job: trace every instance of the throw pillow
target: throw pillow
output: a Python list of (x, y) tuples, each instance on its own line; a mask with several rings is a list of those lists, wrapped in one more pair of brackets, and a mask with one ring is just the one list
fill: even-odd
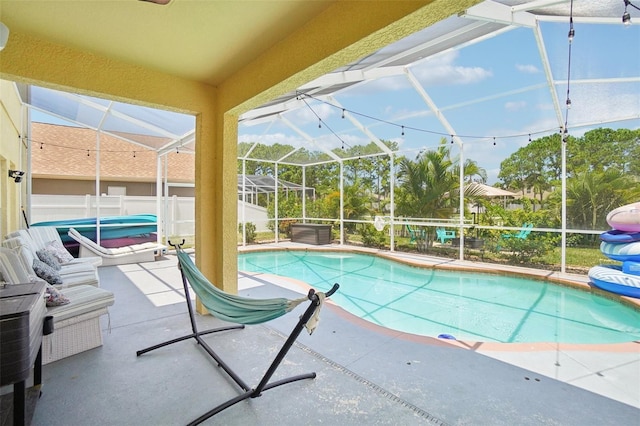
[(65, 305), (71, 302), (64, 294), (54, 287), (48, 283), (45, 293), (46, 306), (49, 307)]
[(58, 272), (61, 268), (60, 262), (58, 260), (53, 254), (53, 253), (45, 249), (41, 249), (36, 252), (37, 257), (43, 262), (50, 266)]
[(60, 242), (54, 240), (49, 242), (45, 245), (45, 249), (50, 252), (58, 259), (61, 264), (67, 263), (73, 260), (74, 258)]
[(33, 264), (33, 269), (38, 277), (46, 281), (50, 284), (54, 285), (58, 285), (63, 283), (60, 274), (54, 269), (45, 263), (38, 259), (34, 259)]

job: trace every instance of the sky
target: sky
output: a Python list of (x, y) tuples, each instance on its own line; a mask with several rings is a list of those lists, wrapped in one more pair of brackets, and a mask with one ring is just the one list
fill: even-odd
[[(490, 184), (496, 183), (501, 161), (533, 139), (559, 131), (559, 124), (534, 35), (530, 29), (519, 28), (461, 49), (446, 51), (413, 66), (411, 70), (443, 116), (463, 142), (463, 156), (477, 161), (488, 172)], [(633, 26), (592, 24), (575, 24), (575, 37), (571, 45), (571, 69), (569, 63), (568, 23), (541, 23), (542, 33), (562, 112), (561, 122), (567, 121), (570, 135), (578, 137), (603, 122), (610, 128), (640, 128), (640, 25)], [(342, 109), (311, 100), (303, 109), (286, 113), (285, 117), (320, 145), (331, 148), (369, 143), (370, 139), (350, 122), (341, 118), (343, 107), (354, 116), (379, 139), (396, 141), (407, 156), (413, 157), (421, 150), (436, 147), (443, 137), (450, 141), (451, 135), (404, 76), (380, 79), (334, 95)], [(263, 143), (287, 143), (295, 146), (308, 145), (301, 136), (281, 122), (239, 127), (240, 141), (259, 141)], [(571, 107), (566, 116), (567, 84), (569, 79)], [(457, 143), (452, 146), (452, 153), (460, 152)], [(636, 120), (611, 121), (631, 117)]]
[[(410, 69), (440, 112), (438, 118), (404, 76), (388, 77), (353, 87), (335, 94), (338, 105), (307, 98), (305, 107), (283, 114), (300, 132), (279, 121), (250, 126), (239, 125), (239, 142), (281, 143), (312, 150), (356, 147), (368, 144), (372, 139), (348, 119), (342, 119), (343, 109), (378, 139), (398, 142), (402, 155), (412, 158), (422, 150), (435, 148), (443, 137), (449, 142), (454, 134), (456, 142), (451, 147), (452, 155), (460, 155), (460, 141), (464, 158), (471, 158), (487, 171), (489, 184), (496, 184), (501, 161), (531, 140), (557, 132), (566, 119), (570, 135), (577, 137), (600, 125), (613, 128), (640, 128), (640, 16), (632, 26), (575, 23), (575, 35), (569, 56), (568, 23), (540, 23), (558, 99), (562, 107), (560, 122), (556, 114), (536, 41), (531, 29), (518, 28), (456, 50), (448, 50), (413, 65)], [(149, 123), (148, 127), (132, 125), (112, 114), (106, 124), (107, 128), (150, 134), (152, 126), (170, 126), (170, 134), (183, 135), (195, 127), (194, 117), (117, 103), (113, 110), (125, 114), (137, 109), (142, 124)], [(109, 101), (94, 100), (99, 111), (88, 108), (80, 108), (60, 97), (35, 106), (46, 108), (48, 102), (58, 102), (62, 116), (98, 124)], [(63, 120), (46, 116), (32, 109), (32, 120), (68, 124)], [(571, 110), (564, 107), (568, 96), (571, 100)], [(442, 124), (445, 120), (453, 129), (453, 133)]]

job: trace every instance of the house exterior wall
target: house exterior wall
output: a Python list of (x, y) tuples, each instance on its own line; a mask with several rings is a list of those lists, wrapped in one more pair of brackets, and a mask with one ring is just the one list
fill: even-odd
[[(32, 194), (61, 195), (95, 195), (95, 191), (96, 187), (95, 180), (81, 179), (34, 178), (32, 181)], [(155, 182), (138, 182), (107, 180), (101, 180), (100, 185), (100, 194), (115, 195), (113, 188), (125, 188), (125, 195), (130, 196), (156, 196), (156, 186)], [(193, 197), (195, 191), (193, 187), (169, 187), (168, 192), (168, 196)]]

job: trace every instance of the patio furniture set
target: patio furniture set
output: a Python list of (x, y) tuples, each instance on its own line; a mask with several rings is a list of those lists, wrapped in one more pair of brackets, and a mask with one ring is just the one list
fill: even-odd
[(97, 269), (102, 263), (102, 257), (73, 258), (64, 247), (57, 231), (54, 227), (33, 227), (13, 232), (6, 236), (0, 248), (0, 282), (7, 286), (36, 282), (46, 282), (48, 290), (47, 315), (53, 318), (53, 332), (42, 339), (42, 363), (46, 364), (102, 345), (103, 341), (99, 317), (108, 313), (108, 308), (116, 301), (112, 292), (100, 288)]

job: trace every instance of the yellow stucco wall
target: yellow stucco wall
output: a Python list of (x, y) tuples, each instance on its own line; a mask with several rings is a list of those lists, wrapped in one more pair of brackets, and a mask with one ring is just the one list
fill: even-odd
[(20, 136), (25, 133), (25, 122), (23, 118), (24, 112), (17, 93), (13, 85), (9, 82), (0, 80), (0, 237), (25, 224), (22, 220), (21, 207), (27, 195), (25, 178), (22, 183), (16, 183), (8, 177), (8, 170), (27, 170), (27, 152)]
[(236, 178), (237, 120), (238, 115), (327, 72), (371, 53), (386, 45), (475, 4), (477, 0), (446, 0), (426, 1), (338, 1), (294, 33), (255, 59), (216, 88), (201, 83), (185, 80), (62, 46), (12, 30), (10, 42), (0, 54), (0, 77), (7, 79), (155, 107), (159, 107), (196, 115), (196, 245), (198, 266), (211, 281), (232, 292), (237, 290), (236, 216)]

